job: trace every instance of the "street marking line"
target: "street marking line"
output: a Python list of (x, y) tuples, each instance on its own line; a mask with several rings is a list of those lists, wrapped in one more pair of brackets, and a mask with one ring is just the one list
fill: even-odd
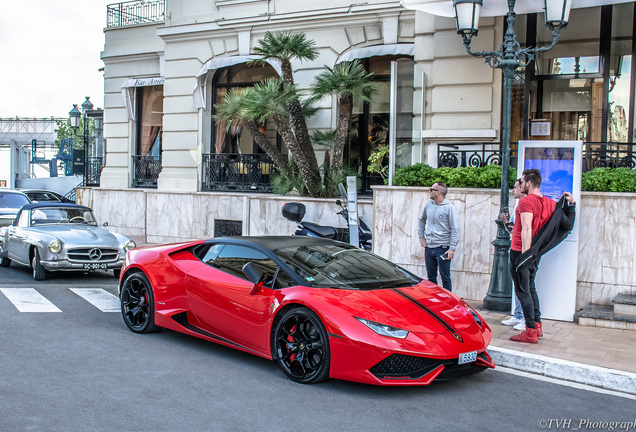
[(70, 288), (70, 290), (103, 312), (120, 312), (121, 308), (119, 298), (115, 295), (101, 288)]
[(19, 312), (63, 312), (37, 291), (33, 288), (0, 288), (0, 290), (8, 300), (12, 302)]

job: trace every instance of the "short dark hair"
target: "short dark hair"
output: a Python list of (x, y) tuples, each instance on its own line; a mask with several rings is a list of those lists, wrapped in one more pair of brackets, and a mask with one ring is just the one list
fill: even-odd
[(541, 184), (542, 180), (540, 172), (538, 169), (528, 169), (523, 171), (522, 176), (525, 180), (526, 181), (530, 182), (535, 188), (539, 188)]
[(445, 197), (447, 193), (448, 186), (443, 182), (436, 182), (437, 184), (440, 188), (439, 192)]

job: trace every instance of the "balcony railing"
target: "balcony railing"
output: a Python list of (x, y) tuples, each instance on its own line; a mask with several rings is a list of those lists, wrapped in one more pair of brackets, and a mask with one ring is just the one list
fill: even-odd
[(156, 22), (165, 20), (165, 0), (155, 0), (153, 1), (143, 0), (133, 1), (114, 3), (107, 6), (107, 27), (115, 27)]
[(162, 168), (161, 156), (153, 156), (147, 155), (145, 156), (133, 156), (133, 173), (132, 186), (136, 188), (157, 188), (157, 180)]
[(267, 192), (271, 192), (270, 177), (274, 169), (274, 165), (270, 158), (264, 154), (203, 154), (202, 190), (207, 191), (213, 191), (218, 190), (222, 191)]
[(102, 157), (89, 157), (86, 161), (86, 169), (84, 183), (85, 186), (100, 186), (100, 179), (102, 167)]
[[(492, 164), (501, 165), (501, 152), (500, 143), (485, 143), (475, 142), (473, 143), (438, 144), (438, 167), (465, 167), (469, 166), (480, 167)], [(610, 143), (583, 143), (582, 156), (583, 161), (582, 172), (586, 172), (598, 167), (623, 167), (636, 168), (636, 154), (633, 144), (608, 142)], [(516, 167), (517, 155), (517, 143), (511, 143), (511, 167)]]

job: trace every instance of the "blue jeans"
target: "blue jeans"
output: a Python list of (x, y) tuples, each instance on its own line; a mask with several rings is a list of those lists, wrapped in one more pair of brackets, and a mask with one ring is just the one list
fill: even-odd
[(515, 304), (515, 308), (513, 313), (513, 317), (523, 321), (524, 319), (521, 303), (517, 297), (516, 293), (513, 292), (514, 300)]
[(431, 248), (427, 247), (425, 249), (425, 261), (427, 272), (428, 280), (437, 285), (437, 278), (438, 268), (441, 278), (443, 287), (449, 291), (452, 291), (452, 284), (450, 270), (451, 260), (444, 260), (440, 257), (449, 250), (449, 247), (444, 246), (442, 247)]

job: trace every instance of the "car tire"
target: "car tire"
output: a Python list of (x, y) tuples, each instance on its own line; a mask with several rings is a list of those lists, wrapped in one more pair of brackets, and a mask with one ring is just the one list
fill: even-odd
[(4, 254), (1, 250), (0, 253), (0, 267), (8, 267), (11, 265), (11, 261), (8, 257), (4, 256)]
[(154, 297), (151, 284), (145, 274), (139, 272), (128, 275), (122, 285), (120, 296), (121, 308), (122, 316), (127, 327), (132, 331), (138, 333), (149, 333), (161, 330), (161, 327), (155, 325), (155, 310)]
[(330, 363), (330, 348), (328, 336), (324, 326), (319, 317), (312, 311), (303, 307), (299, 307), (286, 312), (277, 324), (274, 335), (274, 355), (283, 372), (292, 380), (304, 384), (314, 384), (325, 380), (329, 377)]
[(42, 281), (46, 279), (47, 272), (45, 268), (42, 266), (40, 256), (37, 247), (34, 251), (32, 259), (32, 264), (33, 278), (37, 281)]

